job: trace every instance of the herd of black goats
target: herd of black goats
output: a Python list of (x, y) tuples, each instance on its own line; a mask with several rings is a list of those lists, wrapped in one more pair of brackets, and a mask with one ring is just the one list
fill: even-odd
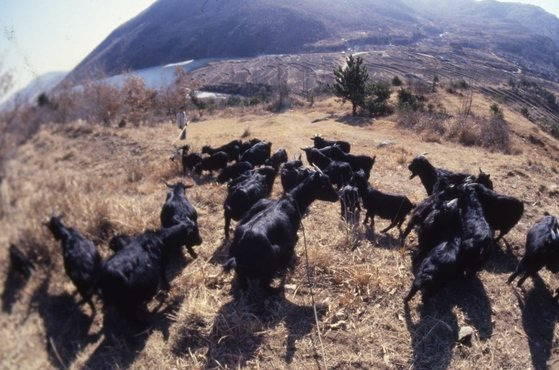
[[(225, 236), (228, 240), (231, 219), (237, 221), (224, 271), (234, 269), (240, 291), (258, 289), (263, 297), (282, 290), (271, 286), (273, 278), (282, 276), (293, 263), (301, 219), (315, 200), (341, 203), (341, 217), (350, 224), (357, 225), (362, 206), (366, 211), (364, 223), (373, 226), (375, 215), (391, 222), (382, 232), (398, 227), (402, 243), (414, 228), (418, 237), (418, 246), (413, 258), (414, 281), (404, 300), (406, 304), (420, 290), (425, 301), (451, 280), (463, 275), (472, 276), (483, 267), (496, 243), (518, 223), (524, 211), (523, 201), (495, 192), (489, 175), (481, 171), (477, 176), (436, 168), (423, 155), (415, 157), (410, 164), (411, 179), (418, 175), (429, 196), (416, 206), (404, 195), (388, 194), (373, 188), (368, 181), (376, 157), (350, 154), (350, 143), (343, 141), (329, 141), (316, 135), (313, 147), (304, 148), (307, 160), (314, 168), (304, 168), (301, 158), (289, 161), (284, 148), (271, 155), (271, 143), (255, 139), (243, 142), (235, 140), (218, 148), (202, 147), (202, 154), (190, 153), (187, 145), (177, 149), (172, 159), (181, 158), (184, 172), (220, 171), (216, 181), (227, 184), (228, 193), (224, 203)], [(196, 211), (185, 195), (187, 186), (180, 182), (171, 186), (160, 214), (161, 229), (134, 235), (115, 235), (108, 244), (115, 253), (103, 261), (95, 245), (76, 230), (63, 224), (60, 216), (52, 216), (46, 225), (56, 240), (61, 241), (65, 271), (86, 303), (95, 311), (92, 296), (98, 294), (105, 304), (133, 317), (162, 289), (169, 289), (166, 268), (171, 256), (185, 246), (192, 257), (198, 257), (192, 247), (202, 244)], [(547, 214), (528, 232), (524, 256), (509, 279), (509, 283), (520, 275), (518, 286), (545, 266), (554, 273), (559, 271), (559, 229), (556, 217)], [(33, 267), (27, 257), (12, 244), (10, 251), (11, 264), (16, 271), (29, 276)], [(284, 193), (280, 199), (268, 199), (278, 171)], [(402, 223), (411, 212), (407, 226), (402, 232)]]

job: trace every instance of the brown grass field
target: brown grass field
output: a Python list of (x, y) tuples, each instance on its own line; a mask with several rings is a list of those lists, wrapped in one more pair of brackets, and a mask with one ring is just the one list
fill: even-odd
[[(220, 266), (228, 251), (223, 242), (222, 205), (227, 187), (215, 184), (209, 177), (183, 178), (178, 164), (168, 159), (177, 134), (174, 124), (120, 129), (82, 124), (46, 125), (15, 153), (6, 164), (7, 176), (1, 184), (0, 261), (0, 284), (2, 307), (0, 315), (0, 368), (42, 369), (47, 368), (218, 368), (307, 369), (312, 368), (415, 369), (520, 369), (559, 366), (559, 305), (551, 299), (559, 279), (544, 270), (536, 280), (528, 279), (523, 290), (505, 284), (523, 250), (526, 232), (546, 211), (559, 216), (559, 144), (519, 115), (505, 108), (505, 116), (513, 129), (514, 156), (453, 143), (426, 141), (418, 134), (397, 128), (393, 118), (374, 120), (348, 118), (349, 108), (327, 99), (310, 108), (300, 108), (280, 114), (236, 110), (219, 112), (189, 126), (188, 142), (197, 150), (205, 144), (220, 144), (239, 137), (248, 129), (251, 136), (272, 141), (274, 150), (284, 147), (293, 158), (315, 133), (352, 142), (352, 152), (378, 156), (370, 181), (379, 189), (406, 195), (416, 203), (426, 196), (419, 179), (409, 180), (408, 162), (416, 155), (425, 152), (435, 165), (458, 171), (477, 173), (479, 167), (490, 173), (497, 191), (519, 197), (527, 203), (524, 217), (506, 238), (513, 248), (508, 249), (501, 241), (486, 268), (473, 280), (452, 282), (425, 307), (417, 295), (406, 313), (402, 300), (412, 281), (410, 255), (397, 239), (397, 230), (383, 236), (361, 227), (350, 231), (339, 218), (339, 203), (314, 202), (304, 220), (296, 251), (299, 261), (288, 277), (285, 295), (256, 304), (245, 298), (234, 299), (229, 293), (234, 274), (223, 274)], [(42, 224), (53, 211), (65, 213), (65, 221), (93, 240), (105, 257), (110, 253), (106, 242), (116, 232), (132, 233), (159, 226), (159, 214), (167, 190), (162, 181), (197, 184), (186, 192), (198, 211), (203, 244), (197, 248), (199, 259), (180, 259), (169, 273), (174, 275), (169, 294), (149, 304), (155, 312), (148, 328), (104, 317), (101, 300), (97, 300), (98, 313), (91, 323), (89, 306), (78, 306), (73, 286), (64, 273), (60, 248)], [(14, 242), (36, 259), (38, 268), (27, 283), (8, 275), (7, 246)], [(309, 267), (318, 317), (316, 326), (304, 252), (305, 239), (308, 250)], [(458, 331), (465, 325), (475, 329), (471, 343), (458, 343)], [(488, 112), (489, 101), (476, 95), (473, 111)], [(456, 112), (460, 103), (451, 96), (441, 98), (450, 113)], [(281, 185), (277, 179), (273, 196), (281, 196)], [(377, 231), (386, 225), (386, 220), (377, 220)], [(377, 147), (384, 140), (393, 141), (392, 145)], [(413, 238), (406, 243), (409, 248), (416, 246)]]

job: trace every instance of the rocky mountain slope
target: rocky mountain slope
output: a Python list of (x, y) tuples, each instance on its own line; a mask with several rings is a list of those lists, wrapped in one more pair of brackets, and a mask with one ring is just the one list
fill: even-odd
[(126, 70), (133, 70), (185, 60), (212, 57), (232, 58), (274, 54), (290, 54), (337, 51), (381, 45), (413, 46), (421, 42), (433, 45), (449, 45), (458, 50), (464, 47), (499, 53), (525, 64), (537, 64), (540, 71), (559, 67), (559, 19), (537, 7), (525, 5), (492, 1), (453, 0), (442, 3), (431, 0), (396, 0), (389, 2), (379, 0), (305, 1), (288, 0), (279, 2), (268, 0), (212, 0), (205, 3), (193, 0), (159, 0), (143, 12), (115, 30), (75, 68), (70, 77), (78, 80), (90, 75), (101, 74), (113, 75)]

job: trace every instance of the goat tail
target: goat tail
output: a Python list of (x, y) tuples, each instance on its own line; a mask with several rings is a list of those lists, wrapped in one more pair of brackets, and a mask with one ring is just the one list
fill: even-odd
[(227, 260), (227, 261), (222, 267), (224, 272), (227, 273), (228, 273), (233, 269), (237, 267), (237, 262), (235, 257), (232, 257)]

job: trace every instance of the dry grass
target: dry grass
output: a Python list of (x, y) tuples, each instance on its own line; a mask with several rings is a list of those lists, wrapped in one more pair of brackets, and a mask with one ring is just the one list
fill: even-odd
[[(29, 142), (20, 147), (6, 166), (7, 175), (0, 187), (4, 217), (0, 225), (0, 245), (7, 251), (8, 242), (16, 242), (37, 258), (40, 269), (17, 291), (7, 277), (6, 251), (0, 259), (0, 279), (8, 281), (1, 286), (3, 310), (0, 317), (0, 363), (7, 368), (89, 367), (178, 368), (317, 368), (323, 361), (314, 320), (303, 251), (303, 232), (296, 250), (300, 261), (288, 277), (285, 298), (271, 299), (258, 305), (246, 297), (237, 299), (229, 295), (232, 277), (222, 274), (219, 264), (224, 254), (222, 205), (226, 188), (203, 179), (181, 178), (179, 166), (168, 161), (176, 128), (172, 125), (120, 129), (74, 124), (44, 126)], [(498, 190), (526, 200), (526, 215), (507, 238), (515, 254), (501, 245), (485, 271), (472, 281), (452, 283), (427, 307), (415, 299), (407, 313), (401, 301), (411, 282), (410, 259), (395, 238), (397, 234), (379, 235), (361, 226), (350, 230), (339, 220), (339, 204), (315, 202), (303, 222), (327, 367), (332, 368), (513, 368), (544, 367), (547, 359), (557, 357), (559, 308), (551, 299), (550, 291), (559, 285), (557, 278), (544, 271), (536, 282), (528, 281), (524, 292), (504, 284), (523, 248), (524, 234), (545, 210), (559, 215), (555, 184), (559, 183), (557, 171), (553, 171), (559, 153), (547, 144), (546, 148), (526, 142), (521, 155), (510, 156), (455, 144), (428, 143), (397, 128), (394, 122), (382, 119), (361, 128), (326, 119), (318, 123), (310, 123), (330, 110), (339, 115), (344, 110), (330, 100), (316, 103), (314, 107), (277, 115), (252, 113), (241, 117), (210, 117), (189, 126), (189, 142), (194, 149), (226, 142), (248, 131), (251, 136), (271, 140), (276, 148), (285, 147), (292, 158), (315, 132), (351, 141), (354, 152), (378, 156), (370, 181), (380, 189), (408, 195), (416, 203), (426, 195), (418, 180), (408, 180), (407, 162), (415, 155), (426, 151), (435, 164), (458, 171), (476, 172), (479, 166), (491, 174)], [(89, 327), (89, 308), (76, 306), (72, 285), (64, 274), (58, 245), (41, 224), (53, 211), (64, 211), (66, 221), (96, 242), (103, 254), (108, 256), (107, 239), (114, 233), (156, 228), (166, 189), (160, 182), (181, 180), (199, 184), (187, 192), (198, 211), (203, 242), (197, 260), (178, 261), (170, 293), (147, 330), (98, 316)], [(532, 132), (528, 122), (509, 118), (518, 141), (528, 132), (546, 143), (552, 142), (545, 134)], [(458, 329), (464, 325), (473, 326), (475, 333), (470, 345), (456, 343)], [(395, 145), (376, 148), (382, 140), (395, 141)], [(377, 230), (387, 223), (377, 220)], [(277, 181), (274, 196), (281, 192)]]

